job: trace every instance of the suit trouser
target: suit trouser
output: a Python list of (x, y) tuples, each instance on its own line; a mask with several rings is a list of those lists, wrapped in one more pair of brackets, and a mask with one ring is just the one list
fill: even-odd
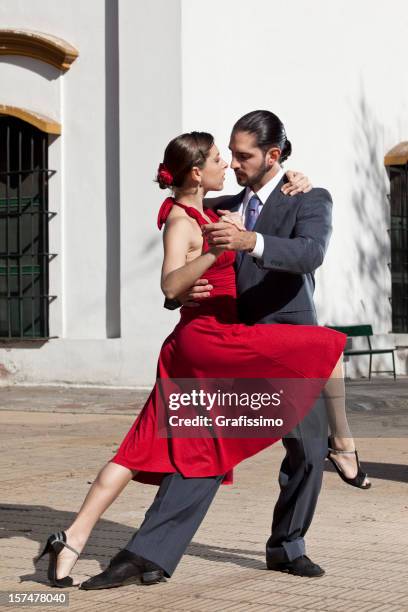
[(223, 479), (223, 475), (205, 478), (185, 478), (179, 473), (165, 475), (154, 500), (147, 512), (140, 528), (124, 548), (155, 563), (164, 570), (167, 576), (171, 576), (205, 516), (210, 505)]
[[(327, 421), (324, 403), (321, 399), (306, 418), (283, 441), (286, 451), (286, 455), (282, 463), (279, 476), (280, 494), (274, 510), (272, 526), (272, 534), (267, 543), (267, 557), (277, 562), (289, 561), (305, 554), (304, 536), (313, 518), (322, 481), (324, 461), (327, 454)], [(204, 517), (223, 479), (223, 475), (207, 478), (185, 478), (178, 473), (165, 475), (155, 498), (147, 512), (140, 528), (124, 548), (139, 555), (161, 567), (167, 575), (171, 576)]]
[(324, 464), (328, 449), (328, 440), (327, 435), (328, 429), (326, 409), (323, 398), (320, 398), (313, 409), (301, 423), (282, 441), (287, 453), (281, 465), (279, 476), (280, 494), (274, 509), (271, 533), (266, 546), (266, 552), (269, 560), (278, 563), (292, 560), (305, 554), (305, 544), (304, 537), (310, 525), (314, 515), (322, 483)]

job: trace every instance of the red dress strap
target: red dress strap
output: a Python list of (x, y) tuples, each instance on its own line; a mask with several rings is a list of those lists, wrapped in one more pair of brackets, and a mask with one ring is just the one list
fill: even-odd
[(159, 210), (157, 221), (157, 224), (160, 231), (162, 227), (166, 221), (171, 210), (174, 204), (174, 198), (168, 197), (163, 202)]
[[(196, 208), (187, 206), (183, 204), (178, 202), (172, 197), (168, 197), (162, 204), (159, 211), (158, 216), (157, 225), (160, 230), (166, 221), (171, 210), (174, 205), (176, 205), (184, 209), (187, 214), (192, 218), (196, 220), (200, 226), (207, 224), (208, 222)], [(213, 221), (218, 221), (219, 217), (215, 212), (210, 209), (205, 209), (207, 216)]]

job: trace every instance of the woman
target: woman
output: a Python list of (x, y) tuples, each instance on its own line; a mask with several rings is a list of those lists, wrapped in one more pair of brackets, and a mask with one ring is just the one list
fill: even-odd
[[(182, 308), (180, 322), (163, 344), (158, 361), (157, 379), (213, 378), (294, 378), (333, 381), (342, 378), (341, 359), (346, 339), (344, 335), (329, 329), (312, 326), (272, 325), (243, 325), (237, 319), (234, 264), (235, 253), (207, 245), (201, 230), (202, 226), (219, 218), (215, 213), (203, 208), (203, 197), (209, 191), (222, 190), (226, 166), (210, 134), (193, 132), (176, 138), (167, 145), (163, 165), (159, 166), (158, 181), (161, 187), (172, 187), (175, 198), (167, 198), (160, 209), (158, 220), (159, 229), (164, 225), (164, 256), (161, 285), (166, 297), (173, 298), (181, 294), (205, 274), (214, 287), (211, 298), (198, 308)], [(124, 439), (117, 453), (99, 473), (73, 523), (66, 531), (50, 537), (42, 554), (49, 554), (49, 579), (54, 586), (73, 586), (73, 581), (69, 574), (98, 519), (131, 479), (158, 485), (166, 473), (180, 473), (186, 478), (224, 475), (224, 483), (231, 482), (233, 466), (275, 442), (277, 438), (236, 439), (232, 438), (160, 438), (157, 434), (159, 417), (160, 391), (156, 383), (142, 411)], [(239, 223), (232, 215), (230, 222)]]

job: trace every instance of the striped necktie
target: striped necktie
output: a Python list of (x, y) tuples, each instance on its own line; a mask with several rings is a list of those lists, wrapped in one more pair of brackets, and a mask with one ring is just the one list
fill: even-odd
[[(248, 231), (252, 231), (255, 225), (260, 213), (259, 208), (261, 202), (255, 193), (250, 199), (247, 205), (245, 213), (245, 226)], [(243, 251), (238, 251), (236, 254), (236, 263), (238, 270), (242, 262), (244, 253)]]
[(259, 215), (259, 207), (261, 203), (257, 195), (255, 193), (250, 199), (248, 203), (245, 215), (245, 226), (248, 231), (252, 231), (255, 225)]

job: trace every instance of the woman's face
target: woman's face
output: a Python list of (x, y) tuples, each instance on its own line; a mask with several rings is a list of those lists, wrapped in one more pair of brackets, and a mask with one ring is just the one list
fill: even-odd
[(225, 171), (228, 166), (228, 164), (222, 159), (219, 150), (214, 143), (211, 148), (205, 164), (201, 171), (201, 182), (205, 192), (212, 191), (219, 191), (223, 189), (225, 175)]

